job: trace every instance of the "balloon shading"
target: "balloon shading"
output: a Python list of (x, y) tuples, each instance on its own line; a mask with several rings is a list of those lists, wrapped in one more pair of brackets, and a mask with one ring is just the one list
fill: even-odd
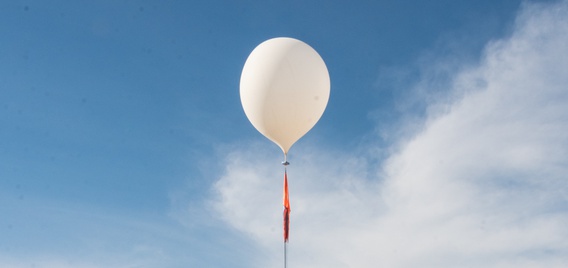
[(315, 125), (322, 115), (328, 102), (330, 93), (330, 81), (327, 68), (323, 60), (315, 50), (304, 42), (291, 38), (281, 37), (268, 40), (257, 46), (251, 53), (246, 61), (241, 75), (240, 86), (240, 95), (243, 108), (248, 119), (257, 130), (280, 147), (285, 155), (286, 155), (293, 144), (303, 136)]

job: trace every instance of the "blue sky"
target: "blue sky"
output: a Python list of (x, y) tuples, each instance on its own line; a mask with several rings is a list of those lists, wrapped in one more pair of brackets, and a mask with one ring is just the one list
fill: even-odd
[(239, 78), (246, 58), (256, 45), (272, 37), (287, 36), (303, 40), (319, 52), (331, 73), (331, 97), (320, 123), (291, 148), (289, 174), (292, 207), (289, 267), (566, 267), (568, 263), (568, 104), (568, 1), (555, 1), (325, 1), (5, 1), (0, 4), (0, 267), (272, 267), (282, 265), (281, 202), (282, 173), (280, 149), (257, 132), (246, 118), (239, 100)]

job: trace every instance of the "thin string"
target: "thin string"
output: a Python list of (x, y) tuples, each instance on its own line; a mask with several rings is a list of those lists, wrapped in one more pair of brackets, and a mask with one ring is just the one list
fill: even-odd
[(284, 242), (284, 268), (287, 268), (287, 244), (288, 243)]

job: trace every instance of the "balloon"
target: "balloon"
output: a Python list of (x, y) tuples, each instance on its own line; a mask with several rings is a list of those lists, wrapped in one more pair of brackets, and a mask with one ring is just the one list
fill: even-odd
[(323, 60), (315, 50), (304, 42), (291, 38), (281, 37), (268, 40), (257, 46), (251, 53), (246, 61), (241, 75), (240, 86), (240, 92), (241, 102), (247, 117), (254, 127), (261, 133), (279, 146), (286, 155), (293, 144), (304, 135), (315, 125), (322, 115), (329, 99), (330, 91), (330, 81), (327, 68)]

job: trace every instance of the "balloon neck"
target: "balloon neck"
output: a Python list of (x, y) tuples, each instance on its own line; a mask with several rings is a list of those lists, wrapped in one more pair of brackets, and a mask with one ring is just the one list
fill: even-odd
[(283, 160), (282, 165), (287, 166), (290, 164), (287, 160), (287, 155), (285, 152), (284, 157), (284, 162)]

